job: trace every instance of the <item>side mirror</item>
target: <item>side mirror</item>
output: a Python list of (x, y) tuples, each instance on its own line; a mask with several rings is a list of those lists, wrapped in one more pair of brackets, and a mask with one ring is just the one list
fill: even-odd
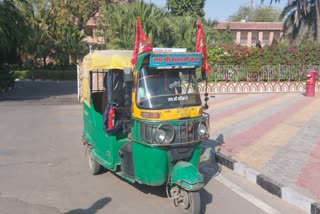
[(132, 70), (129, 66), (128, 68), (124, 68), (124, 81), (127, 82), (132, 82), (133, 80), (132, 74)]

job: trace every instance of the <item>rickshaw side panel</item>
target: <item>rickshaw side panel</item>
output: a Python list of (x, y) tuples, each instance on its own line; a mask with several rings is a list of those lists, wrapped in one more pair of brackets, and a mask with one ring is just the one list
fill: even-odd
[(111, 170), (115, 170), (115, 164), (112, 150), (114, 145), (117, 141), (116, 136), (110, 136), (104, 131), (103, 126), (103, 116), (99, 113), (94, 110), (92, 102), (91, 104), (91, 108), (84, 103), (83, 102), (84, 116), (84, 133), (89, 143), (92, 147), (92, 153), (96, 160), (102, 165), (107, 168)]
[(83, 103), (83, 118), (84, 124), (83, 133), (85, 137), (89, 144), (93, 144), (93, 138), (95, 129), (92, 118), (91, 110), (89, 106), (84, 102)]

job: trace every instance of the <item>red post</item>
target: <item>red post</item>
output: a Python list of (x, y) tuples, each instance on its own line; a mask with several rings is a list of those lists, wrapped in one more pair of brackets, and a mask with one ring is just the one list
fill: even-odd
[(306, 96), (312, 97), (315, 96), (315, 86), (317, 78), (317, 71), (313, 69), (309, 69), (307, 72), (306, 81)]

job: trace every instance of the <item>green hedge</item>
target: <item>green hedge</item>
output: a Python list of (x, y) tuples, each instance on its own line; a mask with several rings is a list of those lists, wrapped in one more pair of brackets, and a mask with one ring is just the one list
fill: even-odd
[(10, 68), (10, 66), (6, 64), (0, 64), (0, 89), (6, 89), (13, 86), (14, 84), (14, 75)]
[(282, 42), (281, 43), (263, 47), (264, 48), (254, 47), (249, 47), (237, 45), (238, 46), (229, 46), (225, 45), (217, 46), (212, 46), (208, 48), (208, 56), (209, 64), (214, 65), (227, 65), (240, 66), (245, 72), (254, 73), (258, 73), (264, 72), (264, 68), (267, 66), (287, 66), (316, 65), (320, 65), (320, 44), (307, 42), (298, 46), (292, 46)]
[(33, 79), (50, 80), (77, 80), (77, 74), (76, 70), (16, 70), (15, 72), (14, 70), (15, 78), (18, 79), (22, 79), (20, 80), (26, 79), (30, 79), (35, 80)]
[(13, 75), (12, 75), (8, 72), (9, 73), (5, 72), (1, 72), (0, 75), (0, 89), (6, 89), (13, 86), (14, 84), (14, 80)]

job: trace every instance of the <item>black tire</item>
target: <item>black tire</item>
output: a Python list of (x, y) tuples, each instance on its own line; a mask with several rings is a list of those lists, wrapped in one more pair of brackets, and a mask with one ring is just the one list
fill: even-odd
[(89, 167), (90, 173), (93, 175), (97, 175), (101, 173), (103, 169), (103, 166), (98, 163), (94, 158), (92, 155), (91, 150), (88, 145), (87, 147), (86, 145), (86, 150), (85, 152)]
[[(199, 191), (191, 192), (189, 192), (185, 190), (180, 188), (180, 194), (182, 198), (182, 200), (181, 201), (181, 197), (179, 201), (176, 200), (174, 201), (175, 205), (179, 207), (183, 214), (198, 214), (200, 213), (201, 205), (200, 195)], [(186, 197), (188, 198), (185, 198)]]

